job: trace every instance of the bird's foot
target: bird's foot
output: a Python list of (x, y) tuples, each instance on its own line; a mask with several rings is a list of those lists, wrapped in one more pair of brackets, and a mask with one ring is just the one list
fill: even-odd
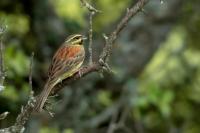
[(102, 67), (102, 69), (110, 73), (114, 73), (113, 72), (109, 66), (104, 60), (100, 59), (99, 58), (99, 62)]
[(60, 78), (58, 78), (58, 83), (62, 83), (62, 79)]
[(46, 102), (43, 108), (44, 110), (48, 112), (48, 114), (52, 117), (54, 117), (54, 113), (55, 114), (52, 110), (52, 103), (48, 102)]
[(50, 116), (53, 117), (54, 117), (54, 113), (55, 114), (52, 110), (52, 107), (54, 103), (53, 100), (53, 98), (57, 97), (59, 95), (55, 94), (57, 95), (49, 96), (45, 103), (44, 107), (43, 107), (45, 111), (47, 111)]
[(82, 77), (83, 74), (82, 69), (81, 67), (78, 72), (80, 78), (81, 77)]

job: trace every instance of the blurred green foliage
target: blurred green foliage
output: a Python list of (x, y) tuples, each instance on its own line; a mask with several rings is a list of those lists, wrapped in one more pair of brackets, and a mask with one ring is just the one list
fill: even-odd
[(86, 9), (82, 7), (81, 6), (80, 1), (78, 0), (59, 0), (55, 1), (53, 0), (50, 2), (52, 2), (55, 8), (56, 13), (61, 17), (68, 19), (69, 19), (76, 22), (77, 23), (82, 26), (86, 25), (87, 22), (86, 21), (84, 17), (84, 15), (86, 11)]
[(97, 5), (97, 9), (101, 10), (103, 12), (101, 13), (95, 18), (94, 23), (94, 29), (96, 29), (98, 31), (102, 31), (102, 27), (105, 27), (111, 23), (113, 23), (118, 19), (120, 14), (124, 12), (124, 10), (130, 2), (130, 0), (122, 0), (124, 1), (118, 0), (98, 0), (93, 2)]
[(200, 19), (199, 14), (198, 12), (200, 11), (200, 7), (199, 2), (198, 0), (194, 0), (193, 2), (187, 1), (184, 3), (183, 9), (182, 7), (183, 12), (183, 16), (181, 20), (182, 22), (181, 24), (186, 28), (187, 32), (187, 42), (190, 46), (192, 48), (197, 50), (198, 49), (199, 51), (200, 47), (199, 44), (200, 38), (199, 40), (200, 32), (199, 34), (200, 24)]
[[(181, 9), (180, 13), (176, 21), (168, 22), (173, 25), (170, 31), (152, 58), (137, 79), (132, 75), (128, 75), (129, 71), (120, 67), (111, 66), (116, 73), (110, 76), (105, 75), (103, 79), (98, 76), (91, 75), (76, 83), (72, 84), (73, 92), (65, 97), (66, 90), (63, 95), (65, 107), (58, 107), (58, 109), (66, 107), (67, 112), (58, 111), (59, 120), (50, 120), (45, 117), (44, 122), (39, 133), (57, 133), (61, 132), (59, 126), (61, 125), (63, 133), (76, 133), (75, 128), (86, 124), (80, 120), (89, 120), (97, 117), (100, 112), (116, 104), (121, 97), (121, 95), (125, 95), (126, 106), (131, 106), (131, 115), (127, 115), (129, 124), (125, 122), (124, 124), (135, 130), (133, 125), (141, 124), (144, 132), (153, 133), (163, 133), (178, 129), (183, 133), (200, 133), (200, 119), (199, 115), (200, 109), (200, 58), (199, 45), (200, 31), (199, 0), (190, 1), (184, 0)], [(4, 54), (6, 70), (6, 75), (5, 90), (0, 95), (0, 111), (9, 110), (14, 118), (19, 111), (21, 104), (25, 102), (28, 97), (30, 87), (28, 83), (30, 55), (27, 51), (33, 50), (37, 51), (44, 50), (40, 57), (36, 55), (34, 62), (33, 84), (36, 91), (43, 86), (46, 76), (44, 76), (51, 57), (49, 53), (58, 49), (53, 46), (48, 46), (48, 44), (60, 40), (52, 35), (45, 34), (48, 30), (45, 24), (39, 27), (40, 23), (35, 22), (34, 15), (39, 16), (34, 9), (15, 11), (5, 8), (1, 8), (6, 3), (0, 2), (0, 18), (4, 19), (8, 28), (3, 40), (5, 47)], [(55, 12), (58, 20), (64, 23), (67, 32), (87, 31), (88, 23), (88, 11), (80, 4), (79, 0), (45, 0)], [(113, 29), (113, 25), (133, 2), (130, 0), (92, 0), (90, 2), (102, 12), (94, 17), (94, 29), (97, 35), (101, 37), (102, 33)], [(128, 52), (137, 42), (135, 37), (141, 38), (148, 41), (144, 36), (138, 36), (131, 33), (136, 29), (132, 29), (133, 24), (123, 34), (120, 43), (116, 44), (116, 49), (124, 49)], [(112, 59), (118, 62), (124, 62), (121, 60), (132, 60), (131, 55), (118, 59), (118, 56), (125, 56), (127, 53), (114, 53)], [(145, 28), (137, 31), (138, 35), (143, 29), (154, 29), (154, 27), (148, 23)], [(102, 42), (95, 38), (94, 43), (99, 51), (99, 46)], [(108, 128), (109, 119), (100, 126), (105, 130), (105, 124)], [(48, 21), (53, 20), (51, 12), (49, 12)], [(141, 49), (131, 53), (141, 52), (143, 57), (145, 55)], [(12, 120), (8, 120), (4, 124), (9, 126)], [(136, 19), (143, 24), (144, 19)], [(28, 10), (33, 10), (33, 13), (28, 14)], [(68, 112), (73, 115), (66, 116)], [(5, 98), (8, 101), (4, 104)], [(161, 26), (157, 22), (155, 25)], [(155, 31), (160, 33), (165, 31)], [(10, 3), (13, 7), (12, 2), (6, 1)], [(23, 2), (18, 4), (22, 6)], [(35, 4), (33, 0), (31, 4)], [(157, 10), (156, 6), (153, 10)], [(88, 133), (90, 130), (86, 128)], [(59, 123), (56, 126), (55, 122)]]
[[(7, 76), (11, 78), (13, 78), (17, 75), (19, 75), (19, 78), (15, 79), (16, 81), (21, 79), (20, 78), (20, 77), (23, 78), (21, 77), (26, 76), (28, 75), (29, 67), (29, 58), (24, 54), (20, 48), (17, 48), (17, 44), (14, 43), (16, 42), (11, 43), (10, 45), (9, 43), (5, 50), (5, 56), (6, 64), (4, 64), (8, 67), (8, 71)], [(19, 82), (21, 82), (20, 80)]]
[(112, 103), (111, 93), (108, 91), (99, 91), (97, 97), (98, 102), (99, 100), (99, 104), (104, 105), (106, 108), (106, 106), (110, 106)]
[(29, 29), (30, 27), (29, 20), (27, 16), (19, 14), (20, 15), (12, 14), (8, 14), (0, 11), (0, 15), (1, 21), (5, 21), (4, 23), (8, 26), (7, 28), (7, 32), (11, 33), (18, 37), (21, 37), (25, 35), (30, 29)]

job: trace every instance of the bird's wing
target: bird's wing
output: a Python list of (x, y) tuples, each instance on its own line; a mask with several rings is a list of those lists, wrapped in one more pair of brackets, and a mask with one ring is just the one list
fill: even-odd
[[(84, 49), (81, 48), (83, 47), (73, 46), (64, 46), (66, 47), (62, 47), (59, 49), (58, 50), (54, 56), (51, 64), (49, 68), (49, 78), (53, 81), (57, 80), (57, 78), (61, 78), (61, 80), (68, 77), (72, 75), (78, 70), (75, 69), (79, 69), (80, 66), (79, 65), (83, 63), (85, 52), (84, 54)], [(64, 78), (63, 76), (64, 74)]]

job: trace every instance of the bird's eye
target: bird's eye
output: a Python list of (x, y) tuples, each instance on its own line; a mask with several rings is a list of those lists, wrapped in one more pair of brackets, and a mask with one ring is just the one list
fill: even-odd
[(76, 40), (77, 40), (80, 38), (78, 37), (73, 38)]

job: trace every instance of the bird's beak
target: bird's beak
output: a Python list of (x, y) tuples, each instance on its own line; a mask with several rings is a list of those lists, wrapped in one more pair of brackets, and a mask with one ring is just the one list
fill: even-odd
[(87, 40), (87, 37), (85, 36), (82, 37), (83, 40)]

